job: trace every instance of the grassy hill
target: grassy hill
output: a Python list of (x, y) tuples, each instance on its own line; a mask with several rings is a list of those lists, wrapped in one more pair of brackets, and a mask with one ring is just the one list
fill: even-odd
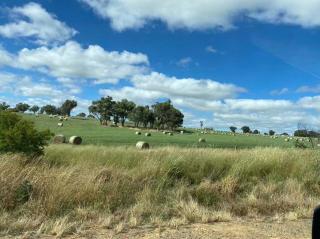
[[(115, 146), (132, 146), (138, 141), (147, 141), (152, 147), (165, 146), (198, 147), (231, 148), (242, 148), (265, 147), (281, 147), (286, 148), (294, 146), (294, 142), (285, 142), (283, 138), (273, 139), (269, 137), (259, 136), (248, 136), (239, 134), (235, 136), (222, 134), (220, 133), (203, 135), (197, 132), (183, 134), (175, 133), (173, 136), (165, 135), (161, 132), (145, 130), (141, 130), (142, 135), (135, 135), (136, 129), (128, 128), (105, 127), (100, 125), (96, 120), (92, 119), (87, 120), (75, 119), (69, 119), (68, 121), (64, 121), (64, 126), (60, 128), (57, 126), (58, 118), (50, 118), (45, 115), (40, 115), (38, 118), (33, 115), (24, 115), (25, 118), (33, 120), (39, 129), (49, 129), (56, 134), (63, 134), (67, 137), (74, 135), (82, 136), (84, 144), (104, 145)], [(198, 143), (199, 138), (206, 138), (206, 143)], [(152, 136), (148, 137), (144, 136), (144, 132), (151, 132)]]

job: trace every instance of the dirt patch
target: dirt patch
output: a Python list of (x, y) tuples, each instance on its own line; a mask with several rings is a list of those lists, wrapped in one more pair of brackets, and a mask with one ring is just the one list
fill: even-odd
[[(69, 239), (91, 238), (104, 239), (171, 239), (251, 239), (309, 239), (311, 236), (311, 220), (299, 220), (297, 221), (275, 222), (240, 221), (236, 221), (223, 223), (207, 224), (196, 224), (180, 227), (175, 229), (171, 228), (161, 228), (147, 227), (132, 229), (119, 233), (112, 230), (94, 228), (90, 228), (78, 234), (66, 236)], [(50, 236), (35, 236), (32, 232), (21, 237), (22, 238), (55, 238)]]

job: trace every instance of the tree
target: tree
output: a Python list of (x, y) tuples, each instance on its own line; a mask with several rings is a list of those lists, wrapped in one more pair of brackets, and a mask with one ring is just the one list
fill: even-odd
[(253, 132), (253, 134), (260, 134), (260, 130), (259, 132), (256, 128)]
[(35, 113), (39, 111), (40, 107), (36, 105), (32, 106), (29, 110), (35, 114)]
[(27, 104), (25, 103), (18, 103), (15, 108), (16, 108), (17, 111), (20, 112), (24, 113), (26, 111), (31, 107)]
[(52, 135), (49, 130), (41, 131), (37, 131), (32, 121), (25, 120), (20, 116), (14, 113), (9, 112), (5, 111), (0, 111), (0, 152), (24, 153), (25, 155), (35, 156), (43, 154), (44, 146), (46, 146), (48, 142)]
[(200, 121), (200, 127), (202, 130), (204, 123), (204, 121)]
[(46, 105), (42, 107), (41, 106), (40, 113), (44, 114), (42, 113), (45, 113), (51, 115), (55, 115), (60, 113), (58, 108), (56, 106), (50, 105)]
[(230, 129), (232, 133), (235, 133), (237, 129), (237, 127), (233, 126), (231, 126)]
[(80, 113), (76, 116), (80, 117), (84, 117), (82, 118), (86, 117), (86, 114), (82, 112), (83, 113)]
[(182, 126), (183, 125), (183, 121), (184, 117), (183, 113), (181, 112), (177, 109), (173, 107), (169, 110), (168, 114), (169, 113), (167, 125), (169, 129), (173, 130), (177, 128)]
[(0, 104), (0, 111), (2, 110), (6, 110), (11, 106), (6, 103), (7, 102), (3, 102), (1, 103)]
[(173, 107), (170, 100), (168, 100), (168, 101), (160, 103), (156, 103), (156, 104), (152, 106), (155, 118), (155, 122), (157, 126), (157, 127), (163, 129), (168, 128), (172, 130), (178, 127), (182, 126), (183, 122), (184, 115), (177, 109)]
[(61, 114), (64, 115), (70, 116), (72, 110), (76, 107), (77, 107), (77, 101), (73, 100), (66, 100), (62, 105), (60, 108), (61, 110)]
[(274, 136), (275, 135), (275, 131), (271, 130), (269, 130), (269, 134), (270, 136)]
[(107, 123), (113, 115), (115, 102), (113, 101), (112, 97), (108, 96), (107, 97), (103, 97), (99, 100), (95, 101), (93, 101), (91, 106), (89, 106), (89, 112), (93, 115), (99, 120), (101, 125), (105, 125), (109, 124)]
[(244, 132), (242, 133), (250, 133), (251, 131), (250, 127), (248, 126), (244, 126), (240, 129)]
[(131, 112), (132, 112), (135, 107), (135, 103), (131, 101), (128, 101), (127, 98), (115, 103), (114, 110), (114, 114), (120, 119), (122, 127), (123, 126), (124, 126), (125, 121), (128, 117)]
[(130, 120), (134, 122), (135, 127), (139, 127), (140, 123), (143, 123), (144, 119), (145, 111), (145, 107), (143, 106), (138, 106), (133, 109), (133, 110), (129, 115)]

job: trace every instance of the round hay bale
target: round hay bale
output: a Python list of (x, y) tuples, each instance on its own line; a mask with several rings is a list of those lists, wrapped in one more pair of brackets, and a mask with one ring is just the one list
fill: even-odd
[(141, 132), (137, 132), (139, 131), (135, 132), (136, 135), (141, 135)]
[(167, 132), (165, 131), (163, 131), (163, 134), (167, 134)]
[(202, 138), (201, 138), (197, 141), (200, 143), (205, 143), (206, 141), (206, 139)]
[(169, 132), (171, 133), (168, 133), (169, 136), (173, 136), (173, 133)]
[(55, 135), (53, 139), (53, 143), (56, 144), (61, 144), (66, 143), (66, 137), (63, 135)]
[(150, 137), (151, 135), (151, 133), (147, 132), (149, 133), (145, 133), (145, 136)]
[(148, 143), (146, 142), (140, 141), (136, 143), (136, 148), (141, 150), (145, 149), (149, 149), (150, 147)]
[(58, 123), (58, 127), (63, 127), (63, 123)]
[(180, 134), (184, 134), (184, 131), (180, 131)]
[(287, 138), (286, 137), (285, 142), (289, 142), (289, 139)]
[(72, 136), (71, 138), (70, 136), (69, 143), (75, 145), (80, 145), (82, 142), (82, 138), (78, 136)]

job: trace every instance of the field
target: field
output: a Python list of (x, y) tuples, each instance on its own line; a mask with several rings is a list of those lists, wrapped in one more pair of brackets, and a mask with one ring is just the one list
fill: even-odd
[[(84, 144), (88, 144), (114, 146), (131, 146), (136, 144), (136, 142), (141, 140), (146, 141), (153, 147), (166, 146), (193, 147), (229, 148), (243, 148), (266, 147), (278, 147), (287, 148), (294, 147), (293, 141), (286, 143), (282, 137), (275, 139), (269, 137), (259, 136), (249, 136), (238, 134), (236, 136), (226, 135), (220, 133), (203, 135), (198, 132), (182, 134), (176, 133), (172, 136), (162, 134), (161, 132), (145, 130), (141, 130), (142, 135), (135, 135), (136, 129), (108, 127), (100, 126), (96, 120), (90, 120), (72, 119), (63, 122), (64, 126), (60, 128), (57, 126), (58, 118), (50, 118), (44, 114), (37, 118), (32, 115), (24, 115), (25, 118), (35, 121), (37, 128), (42, 129), (49, 129), (56, 134), (63, 134), (67, 137), (74, 135), (82, 136)], [(206, 138), (206, 144), (199, 144), (198, 142), (199, 138)], [(148, 137), (143, 136), (145, 132), (151, 132), (152, 136)]]
[[(316, 150), (308, 150), (269, 148), (244, 149), (240, 150), (228, 149), (210, 149), (170, 147), (161, 147), (142, 152), (133, 147), (51, 145), (46, 150), (46, 154), (37, 160), (31, 161), (19, 155), (2, 155), (0, 161), (0, 202), (2, 210), (0, 216), (0, 235), (20, 235), (27, 232), (35, 236), (76, 236), (90, 237), (90, 233), (101, 234), (101, 238), (139, 238), (140, 232), (146, 232), (146, 227), (153, 231), (148, 238), (160, 238), (154, 237), (158, 229), (165, 234), (172, 229), (182, 228), (166, 238), (181, 238), (185, 232), (188, 236), (188, 225), (193, 228), (200, 223), (202, 229), (197, 229), (200, 234), (207, 230), (207, 237), (198, 236), (193, 238), (209, 238), (210, 230), (215, 230), (218, 238), (248, 238), (272, 238), (266, 236), (271, 234), (282, 238), (305, 238), (310, 224), (302, 219), (310, 218), (313, 208), (319, 201), (320, 190), (319, 161), (320, 152)], [(250, 228), (258, 233), (250, 236), (232, 237), (235, 233), (240, 233), (246, 228)], [(281, 232), (279, 222), (283, 221), (290, 225), (298, 224), (293, 228), (287, 228), (287, 232)], [(202, 225), (223, 222), (220, 226), (215, 224), (211, 227)], [(229, 225), (227, 230), (221, 230), (222, 225)], [(227, 231), (232, 228), (238, 232)], [(104, 233), (112, 233), (110, 237)], [(269, 231), (273, 226), (275, 231)], [(137, 234), (131, 234), (135, 229)], [(260, 231), (261, 226), (265, 232)]]
[[(0, 237), (14, 238), (22, 235), (26, 238), (51, 238), (55, 237), (78, 238), (164, 238), (168, 239), (187, 238), (234, 238), (243, 239), (266, 238), (285, 238), (296, 239), (309, 238), (310, 230), (310, 219), (314, 208), (320, 200), (320, 151), (307, 149), (303, 150), (294, 148), (294, 142), (285, 142), (283, 137), (275, 139), (262, 136), (228, 135), (220, 133), (204, 134), (194, 131), (182, 135), (176, 132), (172, 137), (153, 130), (150, 137), (135, 135), (137, 129), (108, 127), (101, 126), (94, 120), (69, 119), (62, 128), (57, 127), (58, 119), (44, 116), (23, 115), (28, 119), (34, 120), (38, 129), (49, 129), (56, 134), (63, 134), (68, 137), (74, 135), (83, 137), (84, 145), (49, 145), (41, 157), (32, 159), (16, 154), (0, 154)], [(151, 150), (137, 150), (134, 145), (140, 140), (145, 140), (151, 144)], [(197, 142), (200, 137), (205, 138), (208, 142), (201, 144)]]

